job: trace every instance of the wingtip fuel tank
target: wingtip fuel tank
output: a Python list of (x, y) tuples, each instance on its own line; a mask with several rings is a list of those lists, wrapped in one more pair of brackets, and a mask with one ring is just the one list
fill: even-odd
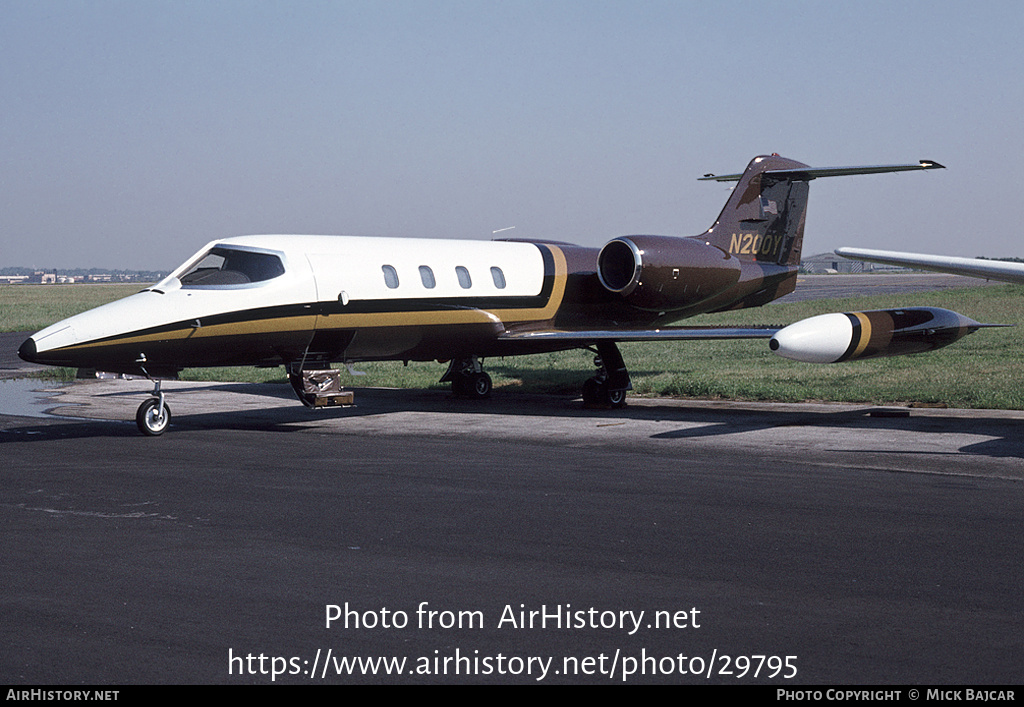
[(769, 345), (772, 351), (785, 358), (808, 363), (830, 363), (879, 357), (904, 355), (934, 350), (951, 344), (985, 325), (950, 310), (926, 307), (824, 314), (799, 321), (780, 330), (771, 339)]

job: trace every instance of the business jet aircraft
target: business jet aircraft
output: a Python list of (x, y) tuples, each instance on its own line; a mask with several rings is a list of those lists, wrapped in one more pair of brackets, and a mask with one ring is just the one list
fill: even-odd
[(772, 351), (797, 360), (827, 362), (919, 352), (945, 346), (983, 325), (953, 312), (929, 308), (823, 315), (783, 328), (684, 328), (665, 325), (698, 314), (759, 306), (792, 292), (796, 284), (810, 180), (823, 177), (942, 168), (936, 163), (817, 169), (777, 155), (755, 157), (742, 174), (706, 175), (704, 179), (738, 183), (715, 223), (703, 234), (687, 238), (647, 235), (618, 236), (598, 250), (555, 241), (481, 241), (286, 235), (247, 236), (214, 241), (161, 282), (127, 298), (66, 319), (35, 334), (21, 345), (18, 355), (31, 362), (148, 376), (154, 381), (154, 393), (137, 411), (139, 430), (154, 436), (165, 431), (171, 416), (159, 383), (186, 367), (242, 365), (285, 366), (299, 399), (309, 407), (344, 402), (331, 363), (373, 360), (451, 361), (443, 378), (457, 396), (482, 398), (489, 395), (492, 381), (481, 366), (481, 359), (579, 348), (595, 351), (596, 374), (583, 385), (584, 404), (621, 407), (632, 383), (616, 342), (660, 340), (770, 338)]
[(990, 279), (1020, 284), (1024, 284), (1024, 263), (999, 261), (880, 250), (843, 247), (835, 250), (836, 254), (849, 259), (910, 267), (914, 268), (955, 274), (978, 278)]

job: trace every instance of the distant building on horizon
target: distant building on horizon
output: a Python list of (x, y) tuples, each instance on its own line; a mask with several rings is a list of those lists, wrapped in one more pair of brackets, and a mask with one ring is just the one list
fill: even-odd
[(159, 282), (167, 276), (166, 272), (150, 271), (103, 271), (75, 269), (35, 270), (29, 268), (9, 267), (0, 269), (0, 284), (47, 284), (110, 283), (144, 283)]

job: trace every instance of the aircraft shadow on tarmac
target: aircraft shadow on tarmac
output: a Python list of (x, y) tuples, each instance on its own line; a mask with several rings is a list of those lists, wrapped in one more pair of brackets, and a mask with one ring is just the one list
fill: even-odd
[[(308, 410), (297, 403), (286, 385), (234, 383), (175, 388), (168, 397), (175, 414), (169, 434), (199, 429), (239, 430), (282, 433), (317, 429), (327, 420), (342, 424), (345, 418), (407, 412), (592, 420), (677, 422), (688, 426), (651, 435), (651, 439), (697, 439), (788, 427), (838, 428), (932, 434), (962, 434), (983, 436), (990, 439), (961, 447), (955, 452), (918, 451), (913, 454), (965, 454), (1001, 458), (1024, 458), (1024, 421), (984, 415), (967, 417), (930, 410), (928, 415), (901, 417), (885, 416), (894, 409), (874, 406), (830, 412), (784, 408), (730, 406), (719, 408), (696, 402), (654, 406), (633, 405), (616, 411), (584, 409), (580, 400), (567, 396), (530, 394), (496, 391), (492, 399), (484, 401), (457, 399), (446, 390), (355, 388), (356, 406)], [(0, 442), (41, 441), (58, 438), (111, 437), (140, 437), (133, 422), (50, 417), (44, 424), (29, 418), (12, 418), (0, 431)], [(223, 408), (210, 412), (189, 412), (187, 394), (198, 390), (223, 395)], [(240, 394), (289, 401), (287, 405), (232, 407), (231, 396)], [(125, 410), (134, 410), (133, 401), (143, 396), (137, 390), (102, 393), (95, 397), (125, 398)], [(887, 452), (891, 449), (856, 449), (861, 452)], [(63, 414), (74, 415), (73, 407)], [(28, 423), (20, 426), (14, 419)]]
[[(891, 409), (870, 406), (857, 410), (846, 410), (834, 413), (775, 411), (757, 412), (758, 419), (752, 421), (750, 411), (716, 411), (709, 419), (708, 410), (682, 408), (673, 410), (672, 419), (705, 422), (703, 427), (689, 428), (652, 435), (655, 439), (688, 439), (726, 435), (784, 427), (825, 427), (939, 434), (948, 433), (984, 435), (997, 438), (961, 447), (956, 452), (928, 451), (914, 451), (915, 455), (946, 455), (967, 454), (1003, 458), (1024, 458), (1024, 445), (1018, 439), (1022, 425), (1020, 421), (982, 417), (972, 418), (931, 416), (927, 417), (874, 417), (873, 412), (887, 412)], [(860, 447), (854, 451), (888, 453), (890, 449), (872, 449)]]

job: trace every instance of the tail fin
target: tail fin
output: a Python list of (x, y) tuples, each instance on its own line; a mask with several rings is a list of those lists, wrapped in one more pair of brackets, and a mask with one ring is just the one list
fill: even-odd
[(742, 174), (726, 175), (707, 175), (701, 180), (732, 181), (739, 182), (716, 221), (708, 231), (697, 237), (742, 260), (793, 266), (799, 265), (806, 214), (809, 181), (821, 177), (868, 174), (943, 168), (941, 164), (923, 159), (917, 164), (816, 168), (776, 155), (754, 157)]
[(708, 231), (698, 237), (742, 260), (791, 265), (799, 265), (805, 223), (809, 177), (798, 170), (810, 169), (807, 165), (775, 155), (755, 157), (741, 175), (707, 176), (703, 179), (738, 182), (718, 218)]

